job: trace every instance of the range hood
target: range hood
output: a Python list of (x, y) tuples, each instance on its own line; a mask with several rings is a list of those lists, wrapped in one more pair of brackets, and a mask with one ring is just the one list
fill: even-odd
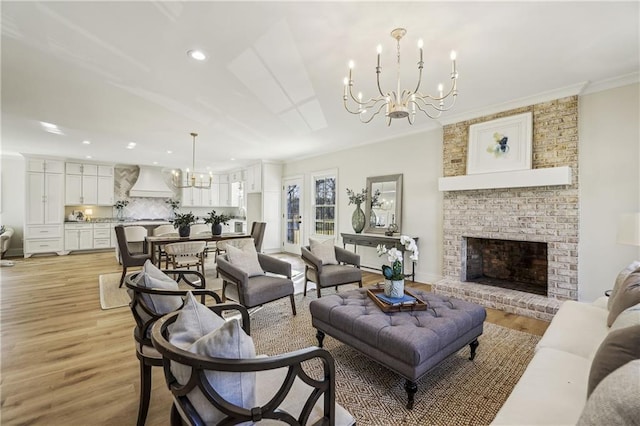
[(145, 197), (168, 198), (172, 198), (174, 194), (173, 190), (168, 186), (161, 168), (143, 166), (139, 166), (140, 172), (137, 180), (129, 192), (129, 197)]

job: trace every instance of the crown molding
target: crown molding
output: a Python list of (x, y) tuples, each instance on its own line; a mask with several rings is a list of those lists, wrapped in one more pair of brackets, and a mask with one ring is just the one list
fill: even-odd
[(590, 82), (580, 94), (585, 95), (628, 85), (635, 84), (640, 82), (640, 72), (635, 72), (617, 77), (598, 81), (594, 82)]
[(459, 114), (447, 117), (446, 119), (441, 119), (440, 122), (443, 126), (468, 120), (475, 118), (532, 105), (580, 94), (587, 85), (589, 81), (585, 81), (572, 85), (526, 97), (499, 104), (489, 106)]

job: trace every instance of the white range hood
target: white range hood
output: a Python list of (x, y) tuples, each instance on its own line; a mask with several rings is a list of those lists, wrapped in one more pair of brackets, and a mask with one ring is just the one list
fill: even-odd
[(161, 168), (144, 166), (139, 166), (140, 172), (137, 180), (129, 192), (129, 197), (145, 197), (170, 198), (174, 196), (174, 192), (167, 184)]

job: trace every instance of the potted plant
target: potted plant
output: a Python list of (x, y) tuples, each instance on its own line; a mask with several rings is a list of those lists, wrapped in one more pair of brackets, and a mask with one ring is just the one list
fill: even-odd
[(346, 190), (349, 201), (349, 205), (356, 204), (356, 208), (352, 215), (352, 224), (353, 228), (356, 233), (361, 233), (365, 226), (365, 216), (364, 212), (360, 206), (367, 198), (367, 189), (362, 189), (361, 193), (355, 193), (352, 189), (347, 188)]
[(175, 199), (169, 199), (164, 202), (168, 204), (171, 210), (170, 211), (169, 219), (171, 220), (171, 219), (175, 218), (176, 212), (176, 211), (179, 207), (180, 203), (180, 201)]
[(177, 227), (180, 237), (188, 237), (190, 233), (190, 225), (196, 222), (197, 218), (193, 215), (192, 211), (188, 213), (180, 214), (181, 213), (176, 214), (176, 217), (171, 221), (176, 229)]
[(404, 272), (403, 263), (404, 251), (411, 253), (409, 257), (412, 262), (418, 261), (419, 252), (415, 240), (409, 236), (401, 235), (400, 242), (405, 247), (403, 252), (395, 247), (388, 249), (385, 245), (379, 244), (377, 247), (378, 256), (387, 255), (387, 259), (393, 265), (382, 265), (382, 272), (385, 279), (385, 283), (384, 292), (386, 296), (396, 298), (404, 296), (404, 280), (405, 276)]
[(207, 217), (204, 217), (204, 222), (212, 225), (212, 235), (221, 235), (222, 231), (222, 224), (226, 224), (231, 217), (227, 215), (223, 214), (216, 214), (216, 210), (211, 210), (213, 211), (209, 212)]

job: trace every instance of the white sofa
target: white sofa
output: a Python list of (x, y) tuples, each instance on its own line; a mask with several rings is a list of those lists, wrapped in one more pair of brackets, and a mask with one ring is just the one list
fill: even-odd
[[(609, 314), (608, 297), (604, 296), (591, 303), (571, 301), (564, 302), (536, 347), (534, 356), (522, 376), (505, 403), (498, 412), (492, 424), (499, 425), (576, 425), (586, 405), (589, 377), (593, 359), (601, 344), (612, 331), (640, 323), (640, 304), (629, 308), (619, 315), (611, 327), (606, 326)], [(640, 409), (640, 399), (637, 406), (633, 410)]]

